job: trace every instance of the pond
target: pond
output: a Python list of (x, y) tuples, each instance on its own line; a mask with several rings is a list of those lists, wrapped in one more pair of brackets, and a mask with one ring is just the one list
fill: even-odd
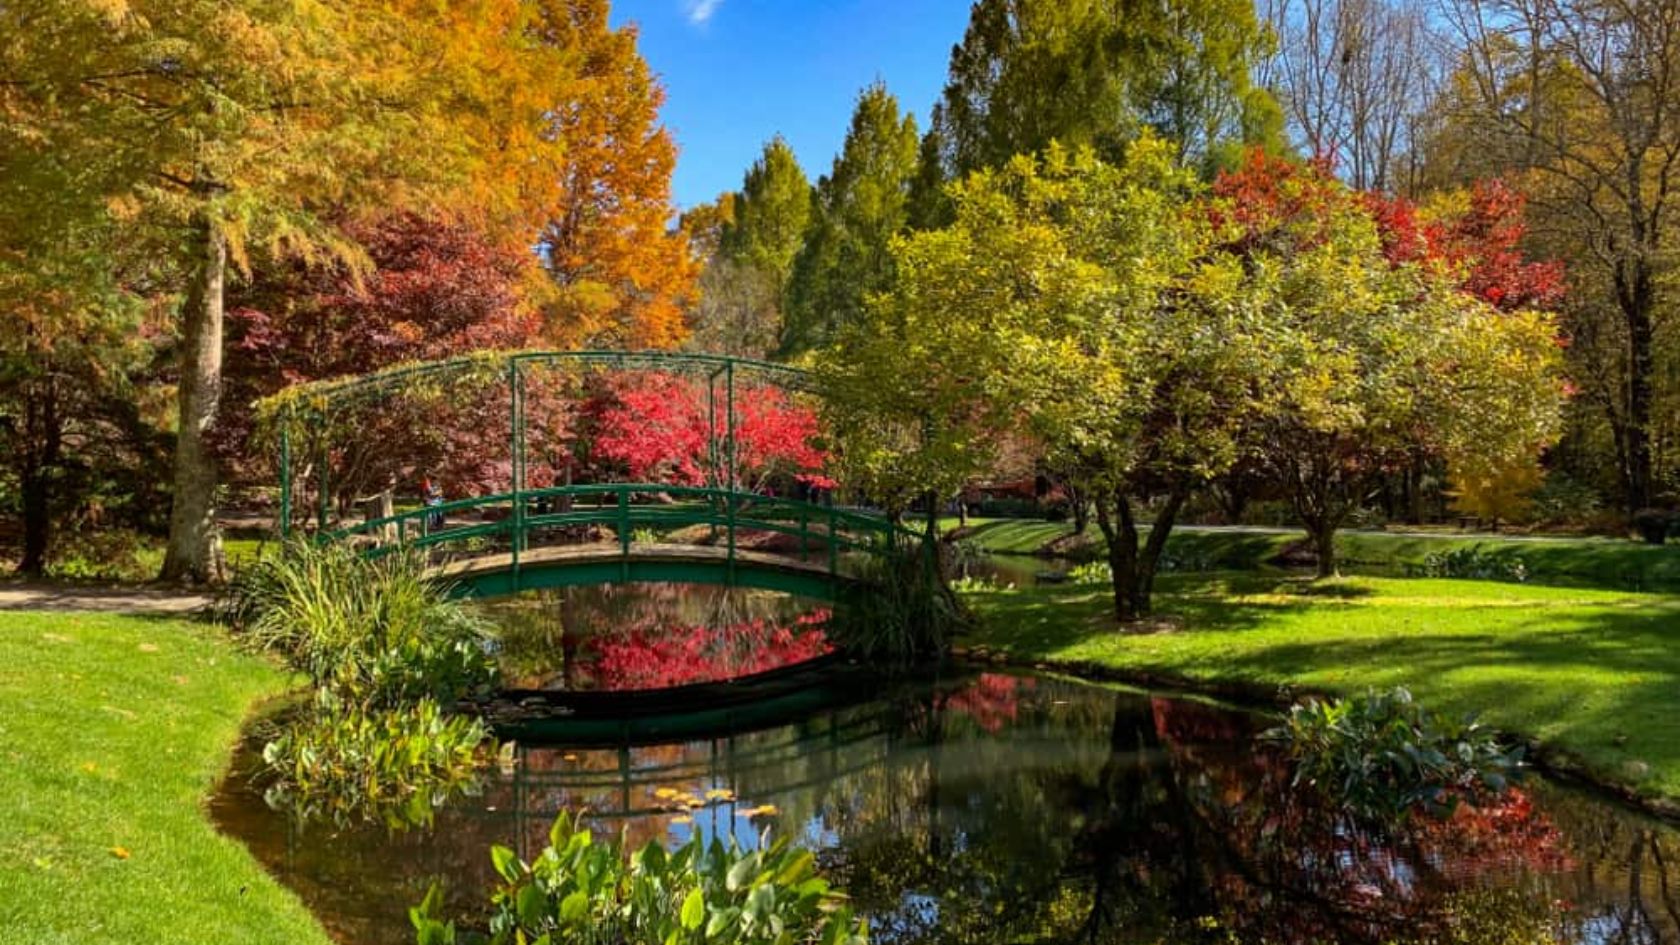
[[(561, 809), (583, 810), (599, 833), (623, 832), (631, 843), (726, 835), (752, 845), (768, 830), (817, 851), (822, 867), (869, 919), (873, 941), (894, 943), (1133, 942), (1673, 942), (1680, 936), (1680, 833), (1605, 800), (1533, 777), (1500, 806), (1459, 810), (1449, 821), (1422, 820), (1386, 839), (1363, 833), (1291, 786), (1287, 765), (1258, 735), (1269, 721), (1246, 711), (1187, 697), (1098, 686), (1046, 675), (963, 670), (890, 684), (835, 664), (823, 679), (770, 702), (608, 726), (560, 721), (503, 732), (507, 745), (478, 792), (442, 809), (431, 827), (394, 833), (381, 826), (299, 825), (265, 805), (253, 778), (261, 743), (253, 736), (212, 804), (213, 817), (313, 909), (337, 941), (352, 945), (411, 942), (406, 910), (439, 881), (459, 914), (481, 905), (493, 880), (487, 849), (500, 842), (529, 857), (541, 849), (551, 817)], [(807, 601), (736, 599), (699, 590), (682, 593), (669, 628), (746, 624), (774, 631), (819, 609)], [(585, 593), (563, 603), (596, 620), (584, 641), (613, 635), (612, 620), (649, 608), (668, 590)], [(572, 680), (585, 687), (614, 684), (586, 654)], [(528, 682), (556, 685), (533, 659)], [(725, 679), (739, 667), (731, 663), (699, 675)], [(541, 611), (562, 604), (552, 599), (515, 605)]]

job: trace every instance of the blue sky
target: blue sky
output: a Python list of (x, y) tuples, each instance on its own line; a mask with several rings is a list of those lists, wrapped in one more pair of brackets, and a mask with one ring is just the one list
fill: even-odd
[(740, 186), (741, 177), (766, 140), (780, 131), (813, 179), (826, 172), (843, 139), (857, 92), (877, 78), (884, 80), (925, 130), (927, 113), (943, 85), (949, 53), (966, 26), (970, 0), (616, 0), (614, 23), (634, 22), (640, 29), (640, 51), (663, 81), (668, 97), (663, 116), (681, 148), (673, 184), (676, 203), (684, 208)]

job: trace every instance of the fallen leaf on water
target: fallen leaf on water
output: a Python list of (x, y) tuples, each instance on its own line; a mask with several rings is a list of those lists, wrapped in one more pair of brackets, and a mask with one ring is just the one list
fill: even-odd
[(127, 848), (120, 846), (111, 847), (109, 852), (116, 858), (122, 860), (126, 860), (130, 858), (131, 854)]

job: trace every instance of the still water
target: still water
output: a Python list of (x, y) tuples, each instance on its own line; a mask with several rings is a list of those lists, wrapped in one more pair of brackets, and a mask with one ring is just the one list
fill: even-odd
[[(1196, 699), (1095, 686), (1043, 675), (966, 671), (889, 685), (836, 670), (831, 679), (759, 707), (744, 705), (704, 713), (704, 729), (651, 717), (615, 727), (544, 725), (539, 736), (506, 731), (508, 746), (478, 792), (442, 810), (432, 827), (405, 832), (297, 824), (266, 806), (251, 776), (260, 744), (249, 744), (213, 804), (214, 817), (308, 903), (339, 942), (365, 944), (412, 942), (405, 912), (434, 881), (443, 883), (457, 912), (469, 915), (493, 880), (486, 850), (497, 842), (534, 856), (556, 811), (584, 809), (599, 832), (624, 832), (631, 844), (722, 834), (753, 845), (767, 830), (817, 850), (822, 866), (869, 918), (873, 941), (896, 943), (1535, 942), (1680, 942), (1680, 834), (1609, 802), (1534, 778), (1497, 808), (1462, 809), (1445, 823), (1426, 819), (1388, 839), (1369, 837), (1291, 788), (1287, 765), (1257, 736), (1266, 719)], [(808, 602), (686, 601), (675, 628), (712, 609), (725, 623), (775, 632), (818, 608)], [(645, 598), (624, 590), (567, 604), (599, 615), (602, 607), (635, 608), (668, 592), (650, 588)], [(582, 641), (573, 680), (583, 686), (610, 684)], [(681, 661), (713, 649), (674, 649)], [(736, 663), (700, 675), (727, 679)]]

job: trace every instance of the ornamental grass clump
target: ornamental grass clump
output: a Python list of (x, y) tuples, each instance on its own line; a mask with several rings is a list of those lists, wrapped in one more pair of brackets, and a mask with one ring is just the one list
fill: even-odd
[(223, 616), (246, 641), (281, 656), (310, 679), (316, 693), (309, 704), (283, 722), (262, 753), (271, 784), (266, 794), (271, 803), (304, 818), (383, 820), (393, 826), (429, 822), (433, 810), (454, 795), (475, 789), (477, 773), (488, 756), (489, 731), (480, 720), (450, 712), (462, 698), (488, 692), (496, 682), (496, 665), (487, 650), (488, 625), (426, 577), (423, 560), (403, 553), (369, 561), (348, 548), (298, 543), (239, 576)]
[(492, 894), (487, 928), (463, 929), (439, 916), (443, 896), (436, 885), (410, 914), (419, 945), (505, 945), (547, 942), (580, 945), (769, 945), (867, 945), (866, 925), (853, 916), (843, 897), (816, 873), (814, 854), (779, 839), (758, 850), (743, 850), (734, 840), (705, 842), (699, 834), (669, 853), (656, 840), (629, 854), (622, 840), (600, 844), (573, 816), (562, 810), (549, 832), (549, 845), (527, 864), (506, 847), (492, 847), (490, 859), (503, 884)]
[(1461, 802), (1501, 794), (1522, 771), (1521, 749), (1504, 749), (1493, 732), (1472, 721), (1457, 722), (1423, 711), (1404, 687), (1385, 692), (1369, 691), (1362, 697), (1332, 700), (1310, 699), (1292, 706), (1282, 725), (1265, 733), (1265, 738), (1283, 745), (1294, 766), (1294, 785), (1313, 788), (1364, 823), (1379, 828), (1400, 825), (1418, 810), (1444, 818)]

